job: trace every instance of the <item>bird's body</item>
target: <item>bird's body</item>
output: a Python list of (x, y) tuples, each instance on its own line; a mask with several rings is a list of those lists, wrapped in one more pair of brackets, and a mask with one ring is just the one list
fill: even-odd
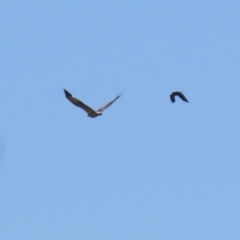
[(172, 92), (170, 96), (171, 101), (174, 103), (175, 101), (175, 96), (179, 96), (183, 101), (188, 102), (189, 102), (186, 97), (181, 93), (183, 92), (179, 92), (175, 91), (177, 92)]
[(68, 100), (76, 106), (77, 106), (81, 108), (85, 111), (86, 111), (89, 117), (94, 118), (103, 114), (101, 113), (107, 108), (120, 97), (120, 95), (107, 104), (103, 106), (99, 109), (96, 111), (91, 108), (76, 98), (71, 95), (68, 91), (64, 89), (65, 95)]

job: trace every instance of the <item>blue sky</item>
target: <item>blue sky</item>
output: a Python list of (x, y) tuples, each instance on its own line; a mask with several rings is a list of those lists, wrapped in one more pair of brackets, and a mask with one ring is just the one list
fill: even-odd
[[(239, 1), (107, 1), (0, 1), (0, 73), (1, 85), (0, 154), (1, 158), (0, 173), (0, 239), (6, 240), (21, 239), (26, 240), (39, 239), (128, 240), (162, 239), (167, 240), (240, 239), (240, 191), (240, 146), (240, 117), (239, 106), (240, 72), (239, 68), (240, 56), (240, 18), (239, 13), (240, 5)], [(88, 118), (85, 112), (71, 104), (64, 96), (63, 87), (96, 110), (123, 91), (122, 97), (118, 100), (97, 119)], [(185, 103), (178, 99), (173, 105), (168, 95), (175, 90), (183, 91), (190, 103)]]

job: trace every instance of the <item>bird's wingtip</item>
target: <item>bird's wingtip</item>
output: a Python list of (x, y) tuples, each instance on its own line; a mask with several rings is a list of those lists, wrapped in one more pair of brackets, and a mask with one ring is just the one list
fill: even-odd
[(123, 95), (124, 91), (123, 90), (117, 95), (120, 97)]
[(66, 97), (68, 97), (66, 98), (73, 96), (65, 89), (63, 89)]
[(119, 93), (116, 97), (116, 98), (120, 98), (123, 94), (123, 91)]

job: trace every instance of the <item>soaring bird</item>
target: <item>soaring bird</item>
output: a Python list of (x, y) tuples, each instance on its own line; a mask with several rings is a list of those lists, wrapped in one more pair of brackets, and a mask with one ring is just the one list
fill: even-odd
[(187, 98), (181, 93), (183, 92), (172, 92), (170, 96), (171, 101), (174, 103), (175, 101), (175, 96), (179, 96), (183, 101), (188, 102)]
[(68, 92), (68, 91), (64, 89), (65, 95), (68, 100), (76, 106), (80, 107), (81, 108), (85, 111), (86, 111), (89, 117), (94, 118), (98, 116), (102, 115), (102, 112), (116, 101), (121, 95), (119, 95), (114, 99), (110, 102), (100, 108), (96, 111), (91, 108), (76, 98), (72, 96), (72, 94)]

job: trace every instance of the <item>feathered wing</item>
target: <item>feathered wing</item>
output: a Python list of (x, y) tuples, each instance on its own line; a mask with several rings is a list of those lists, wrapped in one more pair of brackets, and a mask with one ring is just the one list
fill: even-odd
[(183, 101), (188, 102), (187, 98), (180, 92), (179, 91), (178, 95)]
[(71, 94), (66, 90), (64, 88), (65, 95), (67, 99), (72, 98), (72, 94)]
[(73, 94), (71, 94), (66, 90), (64, 88), (65, 95), (68, 100), (76, 106), (80, 107), (82, 109), (88, 113), (89, 114), (96, 111), (94, 111), (94, 110), (82, 102), (76, 98), (71, 95)]
[(121, 95), (118, 95), (117, 97), (110, 102), (103, 106), (99, 109), (96, 111), (102, 112), (116, 101)]
[(183, 101), (188, 102), (187, 98), (180, 92), (172, 92), (170, 96), (171, 101), (174, 103), (175, 101), (175, 97), (178, 96), (183, 100)]
[(175, 94), (173, 92), (170, 96), (171, 101), (174, 103), (175, 101)]

